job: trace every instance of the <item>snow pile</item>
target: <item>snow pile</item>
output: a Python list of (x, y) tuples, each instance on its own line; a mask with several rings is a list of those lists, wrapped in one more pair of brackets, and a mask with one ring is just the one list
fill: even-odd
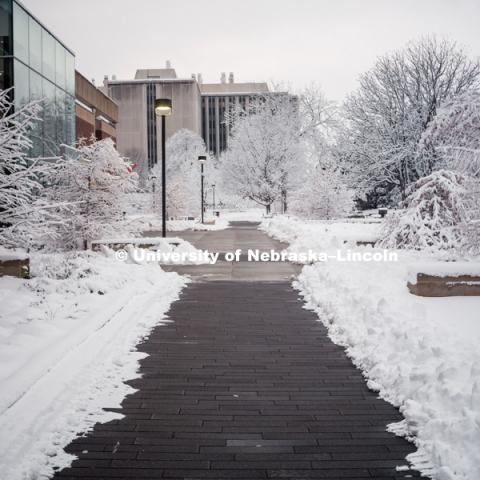
[(90, 428), (97, 422), (103, 422), (118, 418), (117, 414), (102, 411), (105, 406), (118, 407), (124, 396), (133, 390), (122, 381), (136, 377), (138, 360), (144, 357), (133, 348), (152, 327), (167, 321), (162, 319), (171, 304), (177, 297), (186, 280), (176, 274), (163, 272), (158, 265), (137, 265), (115, 261), (101, 254), (85, 252), (68, 254), (35, 254), (31, 255), (32, 279), (26, 280), (9, 277), (0, 278), (0, 300), (2, 307), (0, 318), (0, 446), (2, 453), (0, 467), (3, 477), (12, 480), (32, 479), (51, 475), (54, 466), (65, 467), (74, 459), (62, 450), (77, 434)]
[(375, 243), (378, 238), (381, 226), (379, 222), (363, 221), (346, 221), (330, 222), (326, 221), (306, 222), (286, 216), (277, 216), (271, 219), (265, 219), (259, 228), (280, 241), (290, 243), (289, 251), (302, 252), (309, 250), (324, 251), (335, 248), (340, 248), (346, 246), (355, 246), (358, 242), (371, 243)]
[[(307, 306), (319, 313), (319, 318), (326, 326), (333, 341), (346, 347), (347, 353), (367, 377), (369, 387), (378, 391), (383, 398), (400, 408), (406, 420), (390, 426), (391, 430), (414, 441), (419, 450), (407, 458), (415, 468), (440, 480), (469, 480), (480, 477), (480, 353), (477, 348), (480, 337), (480, 297), (421, 298), (409, 294), (406, 286), (410, 267), (425, 259), (419, 253), (399, 252), (399, 262), (324, 262), (305, 266), (295, 285), (307, 300)], [(312, 233), (311, 225), (293, 221), (290, 226), (280, 224), (288, 221), (278, 220), (270, 223), (272, 234), (292, 242), (290, 249), (303, 248), (310, 242), (310, 249), (329, 242), (317, 231), (317, 239)], [(444, 262), (436, 262), (431, 256), (431, 271), (445, 270)], [(308, 234), (302, 242), (297, 237)]]

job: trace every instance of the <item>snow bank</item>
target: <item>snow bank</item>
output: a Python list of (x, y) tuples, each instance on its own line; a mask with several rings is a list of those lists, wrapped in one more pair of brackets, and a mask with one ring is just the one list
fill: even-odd
[(377, 241), (381, 226), (381, 222), (361, 221), (350, 221), (346, 220), (336, 222), (328, 221), (306, 222), (292, 217), (284, 216), (277, 216), (270, 219), (265, 219), (259, 228), (280, 241), (290, 243), (289, 251), (305, 251), (310, 249), (320, 251), (347, 246), (356, 246), (357, 242), (373, 243)]
[[(401, 253), (398, 262), (364, 263), (332, 262), (318, 263), (305, 267), (295, 284), (307, 302), (307, 306), (317, 312), (320, 320), (326, 325), (333, 341), (345, 347), (347, 353), (366, 376), (369, 387), (379, 391), (380, 396), (400, 408), (406, 420), (390, 426), (390, 430), (415, 442), (419, 450), (407, 458), (413, 466), (438, 480), (471, 480), (480, 478), (480, 354), (478, 347), (480, 336), (480, 297), (422, 298), (409, 294), (406, 283), (410, 266), (424, 260), (421, 253)], [(290, 249), (303, 248), (307, 244), (313, 249), (329, 243), (329, 235), (312, 235), (310, 225), (295, 221), (278, 220), (271, 224), (273, 234), (284, 241), (292, 241)], [(438, 263), (431, 271), (445, 269), (444, 264)], [(263, 228), (269, 231), (269, 226), (264, 224)]]
[[(153, 259), (158, 263), (163, 264), (175, 264), (180, 265), (209, 263), (204, 251), (198, 249), (189, 242), (179, 237), (171, 237), (167, 238), (159, 237), (143, 237), (137, 238), (120, 237), (116, 238), (99, 240), (92, 243), (92, 246), (99, 246), (105, 254), (113, 258), (115, 257), (115, 252), (109, 247), (115, 244), (125, 249), (128, 254), (128, 258), (122, 258), (130, 263), (145, 264), (153, 261), (148, 258), (147, 252), (157, 252), (163, 254), (161, 259)], [(142, 248), (138, 245), (150, 245), (152, 246)]]
[(137, 265), (115, 261), (103, 255), (85, 252), (81, 254), (36, 254), (31, 257), (33, 279), (28, 280), (6, 277), (0, 278), (0, 302), (2, 306), (0, 317), (0, 447), (2, 452), (0, 466), (3, 477), (12, 480), (34, 479), (51, 475), (55, 466), (62, 467), (69, 465), (73, 457), (64, 453), (63, 449), (77, 434), (90, 428), (97, 422), (109, 421), (120, 416), (102, 410), (105, 406), (118, 407), (124, 396), (134, 390), (121, 382), (137, 376), (138, 360), (144, 356), (134, 350), (135, 345), (156, 325), (169, 320), (161, 320), (171, 304), (177, 297), (186, 280), (176, 274), (163, 272), (158, 265)]

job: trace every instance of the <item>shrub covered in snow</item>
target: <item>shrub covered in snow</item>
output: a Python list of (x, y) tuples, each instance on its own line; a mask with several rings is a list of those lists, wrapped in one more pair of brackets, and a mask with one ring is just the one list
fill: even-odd
[(459, 248), (462, 243), (461, 225), (465, 219), (465, 177), (461, 174), (445, 170), (440, 170), (420, 179), (408, 188), (406, 199), (400, 205), (400, 210), (389, 213), (381, 237), (380, 246), (387, 248), (399, 248), (445, 250)]
[(42, 199), (45, 182), (53, 173), (58, 166), (59, 159), (31, 159), (27, 156), (32, 144), (28, 136), (34, 124), (38, 120), (39, 104), (31, 103), (13, 111), (13, 106), (9, 98), (10, 90), (0, 91), (0, 243), (12, 247), (30, 247), (38, 237), (49, 234), (51, 225), (59, 220), (58, 214), (59, 206), (52, 210), (52, 205)]
[(291, 195), (290, 211), (299, 216), (307, 218), (320, 219), (330, 219), (343, 217), (352, 211), (353, 207), (353, 192), (347, 188), (340, 173), (332, 169), (325, 169), (317, 168), (306, 180), (302, 186)]
[(57, 227), (59, 234), (61, 246), (68, 248), (87, 247), (92, 240), (116, 233), (124, 226), (124, 213), (126, 209), (126, 194), (134, 189), (138, 178), (136, 173), (132, 172), (129, 164), (117, 151), (111, 139), (107, 139), (88, 143), (82, 143), (78, 148), (76, 158), (67, 160), (55, 176), (54, 183), (49, 189), (48, 195), (51, 203), (70, 204), (70, 212)]

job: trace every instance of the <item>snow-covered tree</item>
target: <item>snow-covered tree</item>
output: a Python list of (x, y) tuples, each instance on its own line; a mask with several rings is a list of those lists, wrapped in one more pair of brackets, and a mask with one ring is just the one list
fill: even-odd
[(60, 205), (52, 205), (43, 198), (46, 183), (60, 163), (60, 159), (32, 159), (28, 158), (28, 152), (32, 145), (29, 134), (34, 126), (39, 120), (38, 115), (41, 109), (37, 103), (30, 103), (20, 108), (14, 109), (10, 97), (12, 90), (2, 90), (0, 94), (0, 243), (10, 246), (30, 248), (51, 234), (53, 225), (61, 221), (57, 214)]
[(295, 214), (302, 217), (314, 219), (331, 219), (344, 217), (352, 211), (353, 207), (353, 191), (348, 189), (341, 174), (336, 170), (329, 168), (324, 169), (317, 167), (310, 173), (301, 187), (292, 193), (290, 204), (290, 211)]
[(247, 111), (237, 110), (229, 119), (231, 127), (231, 135), (229, 141), (229, 148), (224, 154), (221, 161), (223, 181), (226, 187), (243, 198), (249, 199), (265, 207), (268, 213), (272, 204), (278, 199), (282, 199), (285, 203), (287, 194), (295, 180), (295, 174), (302, 169), (299, 137), (300, 133), (297, 98), (287, 94), (276, 93), (256, 99), (255, 103), (248, 106)]
[(461, 248), (464, 241), (462, 231), (462, 226), (466, 219), (465, 203), (466, 179), (462, 174), (445, 170), (440, 170), (418, 180), (407, 189), (407, 197), (401, 204), (399, 210), (391, 212), (387, 217), (379, 245), (385, 248), (427, 249), (434, 250), (453, 250)]
[(74, 158), (68, 159), (58, 171), (53, 184), (48, 190), (49, 199), (53, 202), (71, 204), (70, 214), (58, 228), (62, 246), (69, 248), (83, 247), (87, 248), (92, 240), (99, 239), (103, 236), (112, 235), (125, 228), (124, 220), (124, 213), (126, 209), (127, 193), (135, 189), (138, 178), (137, 174), (131, 170), (131, 166), (117, 151), (111, 139), (105, 139), (100, 141), (82, 142), (78, 147)]
[[(206, 149), (202, 138), (193, 132), (186, 129), (181, 129), (168, 139), (166, 146), (166, 173), (167, 195), (167, 216), (172, 217), (200, 214), (200, 166), (198, 160), (198, 155), (206, 155), (208, 160), (204, 163), (205, 184), (214, 183), (216, 176), (215, 161), (207, 155)], [(162, 174), (160, 162), (151, 170), (151, 178), (155, 185), (155, 207), (157, 212), (161, 212), (162, 197), (161, 192), (162, 186), (161, 182)]]
[(422, 147), (426, 154), (430, 154), (432, 162), (459, 173), (465, 177), (465, 193), (464, 197), (466, 218), (462, 225), (464, 245), (464, 250), (470, 253), (480, 253), (480, 91), (473, 91), (455, 97), (444, 104), (428, 127), (422, 138)]
[(345, 101), (346, 127), (341, 139), (342, 156), (361, 194), (380, 188), (393, 195), (397, 192), (404, 199), (408, 186), (419, 178), (429, 174), (434, 170), (432, 146), (421, 142), (422, 137), (442, 105), (453, 97), (464, 94), (478, 87), (480, 78), (480, 66), (478, 61), (469, 60), (463, 51), (453, 42), (432, 37), (410, 44), (404, 49), (380, 58), (372, 69), (361, 76), (359, 89)]

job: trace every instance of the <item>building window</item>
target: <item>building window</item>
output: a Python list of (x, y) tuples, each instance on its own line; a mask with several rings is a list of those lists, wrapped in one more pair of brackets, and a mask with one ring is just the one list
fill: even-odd
[(12, 13), (12, 5), (10, 0), (0, 0), (0, 55), (12, 55), (12, 33), (11, 29)]
[(43, 78), (44, 113), (44, 150), (45, 155), (56, 155), (58, 150), (56, 143), (56, 119), (55, 96), (55, 88), (54, 84)]
[(65, 56), (66, 64), (66, 91), (72, 95), (75, 95), (75, 73), (74, 56), (68, 52), (66, 52), (66, 58)]
[(65, 89), (65, 83), (66, 57), (66, 53), (64, 47), (60, 43), (56, 42), (55, 45), (55, 69), (56, 73), (55, 78), (55, 82), (60, 88)]
[(14, 2), (13, 5), (13, 26), (14, 48), (13, 55), (27, 65), (29, 61), (28, 49), (29, 45), (29, 22), (28, 15), (23, 8), (22, 8)]
[(29, 20), (29, 66), (39, 72), (43, 71), (42, 70), (42, 29), (40, 25), (34, 19), (30, 17)]
[(20, 108), (29, 102), (30, 98), (29, 72), (29, 68), (19, 61), (15, 59), (14, 62), (14, 84), (15, 86), (14, 91), (15, 107)]
[(44, 29), (42, 29), (42, 74), (50, 80), (55, 82), (55, 40), (51, 34)]
[(148, 83), (146, 87), (147, 103), (147, 147), (148, 163), (149, 169), (157, 164), (157, 135), (155, 107), (156, 91), (156, 85), (152, 83)]

